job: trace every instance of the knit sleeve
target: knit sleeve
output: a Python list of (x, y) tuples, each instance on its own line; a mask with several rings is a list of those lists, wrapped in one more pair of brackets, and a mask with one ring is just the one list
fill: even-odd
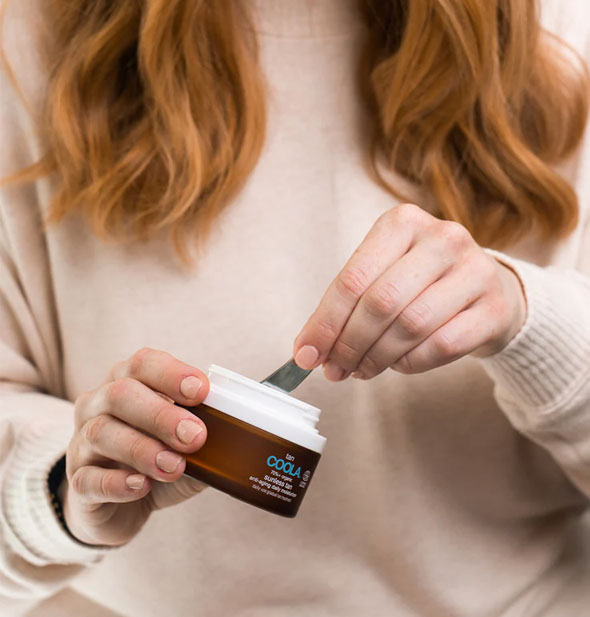
[[(579, 258), (569, 267), (553, 266), (541, 267), (496, 251), (487, 251), (515, 272), (522, 284), (527, 302), (527, 317), (521, 330), (501, 352), (480, 361), (493, 381), (496, 400), (515, 428), (548, 451), (573, 483), (590, 499), (590, 203), (580, 198), (580, 225), (569, 240)], [(566, 3), (548, 0), (541, 3), (544, 25), (576, 50), (579, 56), (569, 56), (575, 65), (581, 57), (590, 67), (590, 31), (587, 26), (589, 14), (588, 4), (573, 1)], [(586, 126), (577, 156), (572, 156), (573, 166), (567, 172), (568, 164), (562, 170), (581, 197), (590, 195), (590, 176), (587, 171), (590, 160), (590, 127)], [(560, 54), (568, 50), (559, 45)]]
[[(0, 615), (14, 615), (16, 606), (53, 594), (88, 566), (99, 561), (109, 549), (91, 547), (73, 540), (62, 528), (53, 511), (48, 492), (48, 475), (53, 465), (65, 452), (73, 431), (73, 403), (65, 396), (61, 373), (60, 331), (53, 300), (51, 272), (44, 239), (39, 203), (49, 186), (41, 182), (26, 186), (0, 185)], [(35, 161), (39, 153), (30, 115), (4, 72), (0, 71), (0, 132), (3, 138), (0, 153), (0, 179)], [(30, 47), (21, 18), (18, 14), (3, 31), (11, 41), (15, 39)], [(18, 251), (15, 237), (21, 238)]]
[[(577, 270), (553, 266), (543, 268), (495, 251), (488, 251), (517, 274), (523, 286), (529, 312), (521, 330), (501, 352), (480, 361), (495, 384), (495, 398), (515, 428), (549, 451), (573, 483), (590, 498), (590, 278)], [(582, 244), (590, 242), (590, 234), (587, 228)]]
[[(4, 614), (2, 604), (19, 599), (38, 598), (54, 593), (87, 565), (96, 563), (108, 549), (91, 547), (73, 540), (62, 528), (52, 509), (48, 488), (48, 475), (53, 465), (65, 452), (73, 431), (73, 403), (60, 396), (60, 365), (58, 332), (52, 308), (47, 264), (40, 259), (42, 246), (33, 232), (31, 236), (29, 269), (37, 272), (35, 283), (24, 285), (19, 276), (19, 266), (11, 258), (10, 249), (2, 222), (3, 202), (9, 192), (4, 190), (0, 192), (0, 614)], [(20, 203), (24, 208), (32, 209), (31, 203)], [(11, 191), (15, 199), (19, 191)]]

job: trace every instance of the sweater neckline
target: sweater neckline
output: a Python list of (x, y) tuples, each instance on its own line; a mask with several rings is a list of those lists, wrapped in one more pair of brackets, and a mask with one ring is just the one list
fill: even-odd
[(318, 38), (343, 35), (364, 30), (365, 26), (359, 11), (358, 0), (248, 0), (252, 10), (253, 21), (255, 30), (260, 34), (282, 37), (307, 38)]

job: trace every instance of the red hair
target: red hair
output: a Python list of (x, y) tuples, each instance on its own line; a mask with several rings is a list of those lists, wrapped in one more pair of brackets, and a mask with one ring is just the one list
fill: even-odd
[[(257, 162), (265, 138), (265, 85), (258, 66), (256, 41), (243, 0), (208, 2), (201, 0), (43, 0), (52, 35), (47, 51), (49, 80), (43, 122), (44, 158), (18, 176), (29, 180), (50, 173), (56, 175), (57, 187), (50, 209), (50, 221), (57, 221), (73, 209), (85, 212), (97, 234), (145, 239), (162, 228), (171, 231), (180, 254), (186, 258), (186, 240), (204, 238), (214, 220), (239, 190)], [(575, 191), (551, 166), (573, 153), (580, 141), (588, 114), (588, 75), (584, 64), (575, 65), (555, 48), (555, 40), (541, 29), (534, 0), (361, 0), (358, 18), (367, 20), (370, 36), (362, 64), (360, 88), (374, 117), (373, 157), (382, 156), (389, 166), (431, 192), (440, 216), (463, 223), (481, 244), (502, 246), (535, 228), (546, 239), (564, 236), (576, 226), (578, 209)]]

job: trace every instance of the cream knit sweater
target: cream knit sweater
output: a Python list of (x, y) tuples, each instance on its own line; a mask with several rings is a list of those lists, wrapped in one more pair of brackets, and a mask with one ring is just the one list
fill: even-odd
[[(47, 474), (72, 437), (72, 400), (102, 382), (111, 366), (144, 345), (163, 349), (203, 369), (214, 362), (259, 380), (287, 358), (296, 334), (334, 276), (380, 214), (397, 203), (367, 177), (361, 164), (363, 113), (354, 85), (353, 67), (364, 33), (352, 11), (353, 0), (251, 0), (256, 6), (262, 65), (270, 88), (268, 138), (261, 160), (242, 192), (224, 214), (208, 250), (192, 273), (179, 268), (163, 238), (142, 247), (100, 243), (76, 215), (43, 233), (39, 222), (52, 190), (48, 181), (0, 191), (0, 615), (58, 616), (191, 617), (581, 617), (590, 613), (590, 526), (584, 522), (590, 488), (590, 141), (561, 170), (575, 185), (582, 208), (580, 225), (568, 240), (553, 248), (522, 244), (503, 257), (515, 268), (525, 287), (530, 310), (524, 327), (503, 352), (483, 362), (469, 357), (424, 375), (406, 376), (389, 371), (372, 380), (328, 383), (317, 370), (297, 391), (297, 396), (324, 409), (319, 429), (329, 440), (299, 515), (291, 521), (252, 507), (211, 488), (178, 506), (154, 514), (137, 537), (122, 549), (93, 549), (71, 540), (61, 529), (48, 502)], [(7, 52), (33, 109), (40, 103), (44, 83), (35, 50), (35, 0), (15, 0), (5, 28)], [(39, 153), (31, 119), (4, 75), (0, 84), (0, 176), (25, 165)], [(580, 0), (545, 0), (544, 22), (590, 59), (590, 8)]]

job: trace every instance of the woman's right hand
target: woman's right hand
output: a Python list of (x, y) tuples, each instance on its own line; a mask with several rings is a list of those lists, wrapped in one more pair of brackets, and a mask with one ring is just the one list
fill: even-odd
[(199, 405), (208, 394), (209, 384), (205, 374), (164, 352), (145, 348), (135, 353), (130, 359), (116, 364), (103, 385), (78, 397), (75, 402), (75, 432), (66, 452), (66, 475), (59, 490), (67, 525), (74, 536), (86, 544), (117, 546), (125, 544), (136, 535), (152, 511), (176, 504), (203, 490), (207, 485), (189, 477), (181, 477), (185, 468), (185, 459), (180, 453), (192, 453), (202, 447), (206, 439), (206, 428), (202, 421), (185, 409), (173, 403), (191, 406)]

